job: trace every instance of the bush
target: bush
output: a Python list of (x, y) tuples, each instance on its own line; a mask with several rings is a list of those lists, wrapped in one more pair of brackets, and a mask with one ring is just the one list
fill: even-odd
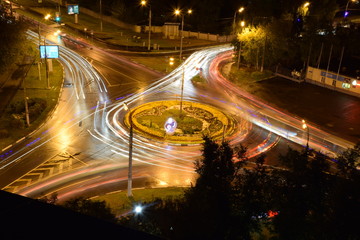
[(259, 72), (260, 71), (255, 71), (251, 73), (251, 78), (253, 78), (255, 80), (261, 80), (269, 77), (273, 74), (269, 71)]
[(37, 103), (35, 104), (30, 107), (29, 108), (29, 117), (31, 122), (35, 121), (41, 114), (44, 109), (43, 108), (39, 103)]
[(11, 103), (10, 106), (10, 112), (12, 113), (19, 114), (25, 111), (25, 105), (24, 101), (18, 101), (14, 103)]
[(0, 139), (9, 137), (9, 133), (7, 129), (0, 129)]
[[(29, 117), (31, 122), (35, 121), (47, 107), (47, 103), (46, 100), (39, 98), (30, 98), (28, 101), (28, 105)], [(10, 107), (10, 113), (14, 115), (12, 116), (16, 119), (14, 123), (12, 121), (11, 126), (16, 127), (21, 127), (22, 125), (19, 120), (20, 119), (26, 120), (25, 119), (25, 102), (23, 101), (18, 101), (16, 102), (11, 104)]]
[(24, 120), (22, 115), (16, 114), (12, 114), (11, 117), (12, 115), (11, 119), (12, 118), (10, 122), (11, 127), (16, 128), (24, 129), (25, 127), (25, 120)]
[(38, 104), (37, 108), (39, 108), (41, 112), (45, 110), (47, 106), (47, 103), (45, 99), (37, 98), (31, 98), (30, 100), (29, 98), (28, 104), (29, 108), (37, 104)]

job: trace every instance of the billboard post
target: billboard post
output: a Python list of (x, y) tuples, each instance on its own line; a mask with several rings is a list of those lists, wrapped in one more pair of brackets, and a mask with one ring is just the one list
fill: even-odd
[(52, 59), (56, 59), (59, 58), (59, 46), (57, 45), (46, 45), (45, 39), (44, 42), (45, 45), (40, 45), (40, 57), (41, 59), (45, 59), (46, 75), (47, 85), (47, 89), (50, 89), (49, 76), (49, 71), (52, 72)]
[(68, 15), (74, 15), (74, 20), (77, 25), (78, 21), (79, 7), (79, 5), (72, 4), (68, 4), (67, 7), (67, 11)]

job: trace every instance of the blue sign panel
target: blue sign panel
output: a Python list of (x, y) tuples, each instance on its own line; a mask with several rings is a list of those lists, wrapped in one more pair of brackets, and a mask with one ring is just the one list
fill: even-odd
[(67, 5), (67, 11), (69, 15), (78, 14), (79, 14), (79, 6), (77, 5)]
[(340, 76), (339, 74), (339, 76), (336, 74), (332, 74), (334, 73), (327, 72), (327, 75), (325, 71), (321, 71), (321, 76), (325, 77), (325, 74), (327, 78), (329, 78), (340, 81), (344, 81), (344, 77)]
[(45, 58), (52, 59), (59, 58), (59, 46), (57, 45), (40, 45), (40, 58)]

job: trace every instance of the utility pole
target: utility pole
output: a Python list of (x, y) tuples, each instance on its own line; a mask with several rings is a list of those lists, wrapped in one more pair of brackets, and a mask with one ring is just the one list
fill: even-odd
[(182, 14), (182, 18), (181, 29), (181, 35), (180, 48), (180, 52), (179, 59), (180, 57), (180, 62), (182, 62), (182, 56), (183, 40), (183, 35), (184, 19), (184, 14)]
[(328, 61), (326, 73), (325, 77), (325, 81), (328, 75), (329, 67), (331, 60), (332, 52), (333, 48), (333, 44), (331, 44), (331, 45)]
[(148, 40), (148, 51), (150, 51), (151, 47), (151, 26), (152, 28), (151, 23), (152, 17), (151, 4), (149, 7), (149, 25)]
[(36, 57), (36, 55), (35, 55), (33, 60), (32, 63), (31, 63), (26, 71), (24, 77), (23, 75), (23, 80), (24, 96), (25, 110), (25, 114), (27, 127), (31, 126), (30, 125), (29, 112), (28, 104), (28, 100), (26, 90), (25, 80), (29, 71), (31, 67), (35, 61)]
[(322, 42), (319, 56), (317, 66), (317, 68), (320, 68), (321, 59), (323, 50), (324, 43)]
[(182, 110), (183, 96), (184, 82), (184, 65), (183, 68), (182, 76), (181, 85), (181, 93), (180, 108), (180, 115), (181, 117)]
[(46, 44), (46, 36), (45, 36), (44, 40), (44, 44), (45, 60), (46, 73), (47, 89), (50, 89), (49, 76), (48, 61), (47, 57)]
[(240, 68), (241, 54), (241, 41), (239, 41), (239, 48), (238, 55), (237, 68), (239, 69)]
[(264, 66), (265, 51), (267, 38), (265, 35), (264, 45), (263, 50), (262, 60), (261, 67), (260, 71), (263, 72)]
[(342, 50), (340, 60), (338, 69), (337, 74), (336, 80), (338, 80), (339, 75), (341, 67), (343, 57), (344, 51), (344, 47), (343, 45)]
[(102, 0), (100, 0), (100, 30), (102, 33), (103, 29), (102, 14)]
[(306, 72), (309, 66), (310, 60), (310, 59), (312, 48), (312, 41), (310, 44), (308, 56), (307, 61), (306, 70)]
[(128, 171), (128, 178), (127, 195), (128, 197), (132, 197), (132, 161), (133, 143), (133, 130), (132, 117), (132, 113), (130, 109), (126, 103), (124, 101), (123, 105), (124, 109), (128, 112), (129, 112), (129, 122), (130, 126), (129, 141), (129, 146)]
[(26, 122), (28, 128), (30, 125), (29, 115), (28, 100), (26, 92), (25, 80), (25, 76), (23, 82), (24, 94), (25, 110)]
[(132, 118), (130, 111), (130, 128), (129, 145), (129, 155), (128, 172), (128, 184), (127, 195), (128, 197), (132, 197), (133, 196), (132, 191), (132, 161), (133, 143), (133, 126), (131, 116)]

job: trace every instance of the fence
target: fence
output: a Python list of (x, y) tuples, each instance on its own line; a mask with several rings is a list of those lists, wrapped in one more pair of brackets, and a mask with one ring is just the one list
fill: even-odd
[(312, 67), (308, 67), (306, 74), (306, 82), (312, 83), (320, 86), (324, 87), (341, 92), (358, 97), (360, 97), (360, 81), (359, 79), (355, 79), (347, 76), (339, 75), (335, 73), (328, 71)]

